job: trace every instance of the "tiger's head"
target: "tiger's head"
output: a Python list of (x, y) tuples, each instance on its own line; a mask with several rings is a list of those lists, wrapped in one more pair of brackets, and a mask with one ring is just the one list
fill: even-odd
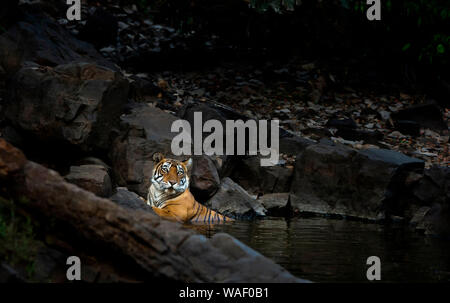
[(169, 194), (180, 194), (184, 192), (189, 186), (189, 178), (188, 173), (192, 166), (193, 161), (191, 157), (185, 161), (180, 161), (172, 159), (165, 158), (161, 153), (156, 153), (153, 155), (153, 159), (156, 163), (154, 167), (153, 172), (151, 179), (151, 182), (157, 191), (161, 192), (165, 192)]

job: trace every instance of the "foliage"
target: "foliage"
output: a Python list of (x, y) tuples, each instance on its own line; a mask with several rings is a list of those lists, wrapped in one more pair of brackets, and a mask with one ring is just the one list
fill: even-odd
[(18, 213), (14, 201), (8, 200), (0, 197), (0, 256), (7, 262), (12, 265), (19, 265), (24, 266), (29, 278), (31, 278), (34, 272), (34, 262), (39, 243), (35, 238), (35, 235), (33, 225), (29, 216)]
[[(409, 60), (429, 65), (449, 65), (450, 43), (450, 8), (448, 0), (381, 0), (381, 8), (382, 20), (372, 22), (378, 33), (385, 36), (387, 41), (394, 42), (392, 53), (403, 53)], [(315, 2), (316, 7), (319, 8), (324, 5), (325, 1), (271, 0), (250, 0), (250, 6), (259, 12), (264, 13), (272, 9), (274, 11), (281, 14), (289, 10), (301, 10), (305, 3)], [(333, 0), (326, 3), (329, 5), (335, 5), (347, 10), (350, 14), (354, 14), (359, 18), (365, 18), (368, 7), (366, 0)]]
[[(407, 55), (420, 62), (428, 64), (449, 64), (448, 60), (450, 49), (450, 7), (447, 0), (415, 0), (401, 1), (383, 0), (382, 15), (386, 16), (382, 23), (384, 26), (383, 30), (395, 37), (401, 42), (401, 50)], [(352, 3), (355, 11), (366, 12), (366, 0), (342, 0), (342, 2)]]
[(276, 12), (278, 13), (282, 13), (284, 11), (290, 11), (294, 10), (296, 5), (300, 5), (302, 1), (296, 0), (250, 0), (250, 7), (260, 12), (265, 12), (271, 9)]
[[(169, 0), (135, 0), (142, 9), (156, 18), (155, 22), (167, 24), (184, 33), (205, 32), (223, 37), (227, 30), (239, 37), (239, 32), (246, 31), (249, 37), (256, 31), (255, 37), (267, 37), (257, 31), (278, 33), (282, 29), (280, 37), (288, 40), (290, 33), (301, 35), (304, 40), (308, 38), (327, 40), (326, 33), (336, 33), (335, 39), (351, 39), (355, 51), (363, 54), (369, 51), (389, 56), (391, 60), (396, 62), (400, 58), (402, 62), (431, 66), (443, 70), (450, 65), (450, 8), (448, 0), (380, 0), (382, 21), (368, 21), (366, 17), (367, 0)], [(292, 25), (302, 24), (304, 26), (295, 31)], [(343, 30), (338, 27), (344, 24), (351, 25)], [(348, 37), (340, 38), (339, 33), (347, 33)], [(318, 49), (323, 53), (335, 51)], [(223, 26), (217, 31), (220, 22)], [(284, 18), (288, 22), (283, 22), (280, 18)], [(315, 25), (320, 23), (321, 29)], [(264, 18), (254, 17), (255, 14)], [(317, 14), (317, 21), (313, 19)], [(304, 34), (297, 34), (300, 30)], [(292, 40), (298, 39), (292, 36)]]

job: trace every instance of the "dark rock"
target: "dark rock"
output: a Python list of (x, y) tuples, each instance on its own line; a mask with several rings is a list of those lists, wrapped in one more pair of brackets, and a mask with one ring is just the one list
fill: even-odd
[(423, 229), (426, 235), (437, 236), (446, 238), (450, 239), (450, 205), (449, 200), (444, 204), (434, 203), (431, 208), (426, 214), (423, 219), (423, 221), (419, 223), (417, 229)]
[(315, 142), (309, 139), (304, 138), (297, 136), (291, 135), (293, 136), (287, 136), (281, 137), (280, 135), (279, 146), (279, 152), (284, 154), (291, 155), (296, 155), (301, 152), (307, 147), (313, 144), (315, 144)]
[(71, 166), (69, 174), (64, 177), (69, 182), (77, 185), (82, 188), (91, 192), (101, 197), (107, 197), (111, 196), (112, 192), (112, 187), (111, 180), (108, 174), (108, 172), (103, 166), (90, 164), (91, 165)]
[(289, 202), (289, 193), (274, 193), (270, 194), (266, 194), (262, 196), (258, 199), (262, 204), (267, 211), (267, 216), (288, 216), (292, 214), (292, 209)]
[(160, 94), (161, 90), (159, 87), (149, 80), (135, 76), (130, 77), (134, 81), (130, 83), (130, 97), (135, 100), (138, 101), (145, 101), (145, 97), (148, 96), (156, 96), (159, 92)]
[[(225, 131), (225, 126), (226, 120), (241, 120), (245, 122), (255, 120), (236, 111), (232, 108), (217, 102), (209, 102), (199, 103), (191, 102), (193, 103), (188, 103), (180, 109), (177, 115), (183, 119), (187, 120), (193, 126), (195, 113), (201, 113), (203, 122), (214, 119), (219, 121), (222, 125), (222, 126)], [(301, 139), (297, 140), (292, 140), (283, 144), (280, 143), (280, 146), (292, 147), (295, 143), (298, 147), (306, 143)], [(291, 138), (294, 136), (282, 128), (279, 128), (279, 134), (280, 138)], [(248, 134), (246, 134), (246, 151), (248, 151)], [(203, 139), (211, 133), (207, 132), (203, 132)], [(268, 138), (270, 138), (270, 125), (268, 128)], [(226, 148), (225, 136), (223, 146), (225, 150)], [(259, 132), (259, 125), (257, 120), (256, 123)], [(192, 138), (194, 130), (191, 126)], [(236, 144), (234, 144), (235, 150), (236, 148)], [(236, 133), (234, 138), (237, 138)]]
[(349, 118), (347, 119), (331, 119), (326, 123), (327, 127), (334, 128), (338, 129), (335, 135), (336, 136), (340, 137), (346, 140), (355, 141), (359, 141), (363, 140), (366, 143), (372, 144), (376, 144), (378, 141), (383, 139), (383, 134), (377, 131), (361, 130), (357, 129), (357, 125), (353, 119)]
[(427, 214), (430, 210), (430, 207), (426, 206), (422, 206), (424, 207), (419, 208), (414, 214), (413, 218), (410, 221), (410, 225), (414, 227), (418, 230), (425, 230), (424, 221), (424, 219)]
[(234, 156), (218, 155), (214, 155), (210, 157), (213, 161), (219, 174), (220, 178), (222, 178), (226, 176), (229, 176), (234, 169), (236, 165), (237, 161), (235, 161), (236, 157)]
[[(291, 169), (277, 166), (267, 167), (261, 167), (260, 161), (261, 157), (257, 156), (246, 157), (237, 155), (236, 145), (237, 145), (235, 140), (234, 147), (235, 149), (234, 154), (237, 156), (221, 156), (215, 158), (222, 163), (218, 167), (219, 176), (222, 177), (230, 176), (242, 186), (253, 193), (257, 192), (261, 193), (280, 192), (284, 192), (288, 191), (292, 173)], [(204, 103), (188, 103), (179, 111), (178, 116), (186, 120), (193, 126), (195, 113), (202, 113), (202, 120), (204, 121), (213, 119), (219, 121), (225, 130), (226, 120), (241, 120), (246, 122), (252, 119), (235, 111), (234, 109), (216, 102), (208, 102)], [(281, 153), (294, 154), (308, 146), (312, 141), (297, 137), (279, 127), (280, 141), (279, 149)], [(248, 153), (249, 137), (248, 131), (245, 136), (246, 144), (245, 151)], [(224, 136), (223, 148), (227, 149), (227, 144)], [(203, 132), (203, 138), (207, 137), (211, 133)], [(270, 126), (268, 132), (268, 138), (270, 138)], [(235, 132), (234, 137), (236, 140), (237, 136)], [(192, 137), (194, 131), (192, 126)], [(257, 127), (259, 127), (257, 120), (256, 122)]]
[(21, 68), (24, 62), (31, 61), (44, 66), (54, 66), (62, 64), (77, 62), (94, 62), (99, 65), (105, 66), (112, 69), (116, 69), (114, 65), (103, 58), (90, 44), (80, 41), (74, 37), (55, 21), (39, 10), (31, 9), (26, 9), (22, 6), (23, 13), (20, 16), (21, 19), (0, 35), (0, 66), (10, 75), (12, 75)]
[(294, 178), (291, 189), (290, 203), (295, 211), (356, 217), (373, 220), (378, 220), (386, 218), (386, 213), (399, 216), (402, 209), (396, 203), (396, 199), (402, 188), (408, 172), (423, 170), (424, 162), (393, 151), (378, 149), (369, 149), (361, 151), (357, 151), (341, 145), (329, 145), (317, 144), (306, 148), (304, 152), (297, 156)]
[(9, 162), (9, 166), (16, 169), (0, 170), (0, 176), (12, 185), (6, 189), (10, 197), (14, 199), (19, 197), (28, 201), (20, 206), (43, 223), (52, 218), (55, 228), (66, 241), (74, 241), (74, 230), (77, 237), (85, 243), (85, 247), (95, 246), (96, 257), (104, 259), (108, 257), (113, 268), (121, 268), (123, 274), (140, 281), (224, 282), (308, 282), (293, 276), (276, 264), (229, 235), (216, 234), (211, 240), (184, 228), (179, 224), (163, 220), (159, 217), (150, 213), (126, 209), (106, 199), (98, 197), (93, 194), (67, 182), (55, 172), (31, 161), (24, 160), (22, 153), (0, 138), (0, 164)]
[[(302, 134), (308, 136), (312, 139), (315, 140), (319, 140), (320, 138), (327, 137), (331, 137), (334, 135), (333, 134), (329, 129), (325, 128), (318, 128), (313, 127), (309, 128), (302, 130)], [(347, 129), (349, 130), (353, 132), (355, 131), (352, 129)]]
[(80, 39), (84, 40), (92, 44), (97, 48), (100, 48), (111, 45), (116, 45), (117, 41), (118, 26), (118, 22), (116, 18), (110, 13), (102, 8), (98, 7), (93, 14), (88, 16), (85, 25), (81, 30), (79, 35)]
[(20, 282), (24, 282), (27, 280), (19, 274), (14, 268), (7, 264), (2, 262), (1, 264), (0, 262), (0, 282), (3, 283), (12, 283), (12, 282), (16, 283)]
[(18, 147), (22, 147), (25, 145), (25, 141), (26, 141), (20, 133), (13, 127), (9, 125), (7, 125), (0, 129), (0, 136), (10, 143)]
[(266, 215), (266, 209), (261, 204), (261, 203), (249, 195), (244, 189), (227, 177), (227, 178), (222, 179), (219, 190), (217, 192), (207, 203), (208, 206), (224, 215), (240, 218), (250, 218), (264, 216)]
[(380, 120), (381, 118), (384, 121), (388, 121), (390, 119), (391, 113), (389, 111), (381, 110), (377, 113), (377, 114)]
[(116, 138), (111, 148), (110, 157), (113, 168), (115, 180), (119, 186), (124, 186), (144, 197), (147, 195), (154, 163), (152, 157), (154, 153), (159, 152), (168, 157), (175, 158), (187, 158), (185, 157), (174, 157), (171, 152), (171, 144), (173, 137), (177, 134), (171, 132), (171, 125), (177, 118), (169, 114), (156, 107), (152, 107), (146, 104), (139, 104), (136, 108), (132, 109), (131, 113), (121, 116), (123, 134)]
[[(227, 119), (232, 120), (243, 119), (245, 122), (248, 118), (238, 113), (233, 109), (219, 103), (206, 102), (204, 103), (199, 103), (191, 102), (193, 103), (188, 103), (179, 110), (177, 114), (179, 117), (189, 122), (191, 126), (191, 137), (194, 138), (194, 117), (195, 113), (201, 113), (202, 117), (203, 123), (208, 120), (217, 120), (221, 123), (224, 130), (225, 130), (225, 124)], [(217, 167), (220, 176), (227, 176), (231, 172), (235, 165), (234, 160), (235, 157), (223, 155), (218, 157), (217, 161), (221, 161)], [(202, 132), (203, 139), (210, 135), (210, 132)], [(226, 141), (224, 135), (223, 148), (226, 149)]]
[(26, 158), (23, 152), (14, 147), (2, 138), (0, 138), (0, 180), (4, 180), (8, 175), (10, 176), (15, 174), (22, 169), (26, 162)]
[(78, 146), (86, 151), (94, 148), (103, 149), (108, 149), (110, 145), (111, 130), (114, 128), (123, 106), (127, 101), (128, 83), (120, 74), (112, 70), (89, 63), (71, 63), (53, 68), (38, 66), (25, 66), (16, 75), (11, 85), (10, 96), (5, 105), (6, 117), (17, 127), (33, 135), (36, 139), (46, 142), (52, 141)]
[[(232, 110), (221, 110), (221, 108), (217, 108), (210, 104), (196, 103), (188, 103), (180, 109), (180, 111), (176, 114), (181, 118), (187, 120), (190, 124), (192, 126), (194, 125), (194, 117), (195, 113), (202, 113), (202, 119), (203, 123), (208, 120), (218, 120), (222, 125), (223, 129), (225, 129), (225, 121), (232, 118), (230, 116), (237, 117)], [(192, 135), (192, 139), (194, 134), (194, 128), (195, 127), (191, 127)], [(203, 139), (210, 134), (205, 132), (203, 135)], [(241, 118), (243, 116), (237, 116)], [(226, 148), (225, 144), (223, 148)]]
[(394, 122), (394, 126), (396, 130), (397, 130), (403, 134), (414, 136), (419, 136), (420, 134), (420, 124), (414, 121), (402, 120), (398, 120)]
[(77, 161), (76, 165), (80, 166), (81, 165), (99, 165), (105, 168), (110, 176), (112, 173), (112, 168), (103, 161), (101, 159), (93, 157), (85, 157), (78, 161)]
[(378, 131), (362, 130), (346, 128), (341, 128), (336, 132), (336, 136), (340, 137), (346, 140), (355, 141), (364, 141), (365, 143), (372, 144), (377, 144), (379, 140), (380, 142), (384, 137), (382, 133)]
[(335, 146), (335, 142), (328, 138), (321, 138), (319, 141), (320, 144), (322, 145)]
[[(217, 233), (211, 238), (212, 248), (208, 245), (205, 237), (199, 235), (190, 237), (181, 245), (180, 249), (187, 257), (190, 263), (199, 267), (201, 271), (205, 271), (205, 268), (212, 267), (216, 269), (212, 276), (212, 280), (218, 280), (228, 283), (254, 283), (258, 281), (273, 282), (279, 281), (290, 282), (309, 282), (307, 281), (293, 278), (289, 273), (278, 266), (274, 267), (271, 261), (252, 249), (248, 247), (238, 240), (227, 234), (223, 233)], [(233, 269), (224, 270), (228, 267), (229, 262), (233, 263)], [(226, 258), (220, 256), (217, 252), (221, 252)]]
[(413, 172), (412, 172), (408, 174), (405, 180), (405, 185), (411, 187), (411, 186), (415, 186), (419, 180), (420, 181), (422, 179), (423, 175), (419, 173)]
[(450, 200), (450, 168), (446, 167), (434, 166), (424, 171), (424, 177), (416, 184), (412, 190), (415, 197), (417, 197), (420, 201), (426, 205), (430, 205), (433, 203), (445, 204), (446, 200)]
[(208, 156), (199, 156), (194, 158), (194, 161), (192, 171), (190, 175), (190, 187), (191, 191), (198, 201), (205, 201), (212, 197), (218, 189), (220, 185), (220, 180), (218, 172), (213, 160)]
[(450, 167), (444, 167), (434, 166), (429, 169), (425, 170), (423, 176), (411, 189), (414, 198), (418, 200), (418, 204), (422, 206), (414, 215), (410, 222), (413, 225), (419, 230), (424, 231), (425, 234), (429, 235), (445, 237), (450, 237)]
[(49, 282), (49, 277), (51, 282), (56, 283), (54, 282), (62, 283), (67, 281), (66, 272), (66, 268), (62, 267), (61, 264), (66, 264), (67, 258), (68, 256), (59, 251), (43, 245), (41, 246), (36, 255), (34, 262), (34, 269), (33, 280), (44, 282)]
[(339, 129), (343, 128), (356, 129), (357, 127), (357, 125), (353, 119), (349, 118), (345, 119), (331, 119), (327, 122), (326, 126), (329, 127), (333, 127)]
[(433, 102), (432, 103), (422, 104), (417, 105), (404, 109), (392, 114), (391, 116), (394, 122), (397, 122), (402, 120), (407, 121), (412, 121), (417, 123), (423, 128), (428, 128), (432, 129), (445, 130), (448, 128), (446, 124), (443, 120), (443, 116), (441, 110), (438, 105)]
[(432, 181), (440, 188), (442, 189), (442, 193), (445, 193), (450, 194), (450, 167), (446, 167), (436, 166), (436, 165), (424, 171), (424, 176), (428, 178)]
[(278, 192), (289, 192), (293, 174), (293, 167), (275, 166), (261, 166), (260, 157), (258, 156), (253, 157), (248, 157), (235, 160), (236, 162), (234, 170), (231, 176), (237, 183), (248, 191), (255, 194), (262, 193), (262, 194)]
[(445, 204), (435, 203), (430, 207), (424, 206), (417, 210), (410, 222), (410, 225), (418, 231), (423, 232), (425, 235), (441, 237), (450, 239), (450, 208), (448, 203)]
[(128, 191), (128, 189), (123, 187), (119, 187), (115, 189), (115, 193), (111, 196), (108, 198), (112, 201), (123, 207), (135, 210), (141, 210), (154, 213), (151, 207), (147, 205), (145, 199), (144, 199), (136, 194), (136, 193)]
[(357, 152), (368, 158), (368, 160), (382, 162), (388, 165), (395, 167), (400, 167), (404, 169), (417, 169), (420, 171), (422, 171), (424, 164), (422, 160), (409, 157), (401, 153), (391, 150), (382, 149), (378, 149), (374, 148), (375, 149), (366, 149)]

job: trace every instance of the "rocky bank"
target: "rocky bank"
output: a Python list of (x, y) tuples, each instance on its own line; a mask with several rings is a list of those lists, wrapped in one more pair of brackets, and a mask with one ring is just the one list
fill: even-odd
[[(260, 219), (266, 216), (321, 215), (381, 222), (400, 221), (426, 234), (445, 237), (450, 235), (450, 172), (447, 166), (448, 127), (437, 104), (417, 106), (407, 109), (390, 105), (388, 100), (383, 100), (383, 105), (364, 113), (360, 109), (374, 107), (354, 92), (339, 96), (351, 101), (345, 111), (320, 105), (320, 101), (327, 98), (325, 89), (320, 89), (320, 77), (311, 82), (315, 88), (300, 97), (318, 99), (299, 107), (268, 106), (257, 109), (259, 103), (277, 104), (261, 97), (262, 92), (274, 97), (274, 91), (261, 91), (266, 72), (254, 72), (261, 80), (236, 76), (231, 83), (217, 77), (223, 70), (208, 75), (201, 81), (184, 73), (151, 73), (151, 62), (147, 62), (148, 73), (140, 73), (138, 62), (152, 56), (121, 58), (126, 48), (112, 54), (106, 45), (114, 42), (114, 33), (105, 36), (105, 41), (93, 41), (79, 26), (93, 26), (99, 12), (83, 10), (93, 22), (72, 26), (55, 17), (58, 9), (39, 4), (25, 4), (9, 0), (7, 8), (12, 14), (0, 35), (0, 168), (1, 204), (33, 219), (37, 231), (33, 256), (52, 256), (35, 260), (43, 268), (50, 268), (39, 279), (61, 280), (63, 276), (56, 265), (68, 254), (84, 255), (90, 262), (85, 276), (87, 281), (137, 281), (157, 279), (216, 282), (304, 282), (229, 235), (218, 234), (208, 239), (176, 224), (160, 220), (144, 203), (153, 166), (152, 153), (162, 152), (171, 158), (172, 122), (181, 118), (192, 122), (194, 112), (201, 112), (204, 120), (252, 120), (278, 118), (282, 120), (280, 131), (280, 160), (276, 166), (260, 167), (260, 156), (195, 156), (190, 188), (197, 200), (225, 214), (242, 219)], [(433, 138), (444, 147), (435, 150), (442, 157), (432, 156), (429, 149), (405, 154), (385, 141), (392, 138), (410, 140), (418, 136)], [(158, 39), (177, 42), (177, 53), (184, 42), (169, 29), (148, 23), (145, 29)], [(14, 267), (3, 261), (0, 270), (1, 279), (24, 280), (23, 266)], [(316, 69), (313, 63), (296, 72), (296, 85), (304, 85)], [(268, 73), (279, 80), (288, 77), (290, 70), (280, 70)], [(229, 84), (221, 93), (210, 93), (210, 87), (220, 87)], [(118, 24), (119, 37), (126, 32), (125, 24)], [(356, 111), (358, 119), (342, 118)], [(281, 92), (286, 93), (287, 84), (283, 81)], [(429, 112), (424, 119), (417, 112)]]

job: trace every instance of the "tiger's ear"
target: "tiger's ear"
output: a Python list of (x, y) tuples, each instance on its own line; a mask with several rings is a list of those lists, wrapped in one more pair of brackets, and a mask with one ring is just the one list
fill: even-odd
[(183, 163), (186, 167), (188, 171), (190, 171), (192, 167), (193, 163), (193, 162), (192, 158), (189, 158), (189, 159), (183, 162)]
[(154, 156), (152, 157), (154, 162), (157, 163), (158, 163), (162, 160), (164, 159), (164, 155), (161, 153), (158, 152), (152, 155)]

